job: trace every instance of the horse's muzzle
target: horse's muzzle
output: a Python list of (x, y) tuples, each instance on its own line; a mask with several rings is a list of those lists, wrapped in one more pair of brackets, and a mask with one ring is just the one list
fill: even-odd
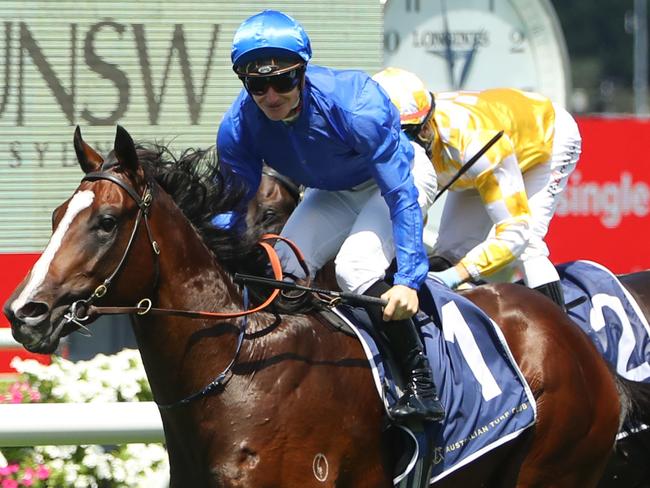
[(11, 326), (14, 339), (24, 346), (29, 352), (42, 353), (46, 354), (54, 351), (58, 345), (60, 336), (59, 334), (64, 324), (61, 319), (55, 328), (53, 327), (52, 312), (49, 305), (43, 302), (28, 302), (14, 310), (11, 306), (11, 301), (9, 301), (3, 306), (3, 311)]

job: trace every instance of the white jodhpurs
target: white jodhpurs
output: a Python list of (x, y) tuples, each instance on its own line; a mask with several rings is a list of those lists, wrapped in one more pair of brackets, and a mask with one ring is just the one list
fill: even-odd
[[(302, 252), (312, 277), (323, 266), (330, 260), (335, 259), (336, 278), (341, 289), (348, 292), (363, 293), (375, 282), (384, 278), (386, 270), (395, 256), (392, 224), (389, 209), (374, 180), (370, 180), (349, 190), (331, 191), (309, 188), (305, 191), (303, 199), (288, 220), (281, 234), (296, 243)], [(415, 151), (412, 173), (419, 195), (418, 202), (425, 216), (435, 196), (437, 186), (434, 168), (423, 150), (418, 144), (413, 144)], [(305, 277), (293, 253), (286, 244), (279, 242), (276, 247), (285, 271), (299, 278)]]
[(581, 153), (581, 138), (577, 124), (571, 115), (561, 107), (555, 105), (555, 133), (550, 164), (541, 164), (532, 168), (523, 175), (524, 183), (532, 216), (531, 223), (531, 237), (527, 247), (513, 265), (520, 271), (527, 286), (534, 288), (559, 280), (559, 276), (554, 266), (549, 259), (549, 250), (544, 240), (548, 230), (550, 222), (557, 208), (559, 196), (565, 189), (570, 175), (575, 169)]

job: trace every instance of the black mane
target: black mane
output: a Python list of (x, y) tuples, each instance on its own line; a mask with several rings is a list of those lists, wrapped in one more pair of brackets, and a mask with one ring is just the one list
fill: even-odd
[(215, 148), (199, 149), (188, 148), (177, 156), (166, 146), (158, 143), (137, 144), (139, 159), (149, 177), (153, 178), (173, 199), (183, 213), (194, 226), (205, 243), (212, 251), (221, 265), (231, 273), (236, 271), (261, 274), (265, 263), (261, 249), (256, 244), (262, 229), (247, 229), (242, 233), (213, 226), (212, 220), (215, 215), (235, 209), (243, 213), (246, 211), (245, 200), (247, 190), (238, 178), (233, 177), (231, 173), (220, 171)]

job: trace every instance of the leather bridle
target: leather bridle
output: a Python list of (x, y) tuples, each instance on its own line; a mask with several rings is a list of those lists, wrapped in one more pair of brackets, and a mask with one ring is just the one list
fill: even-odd
[(269, 166), (263, 166), (262, 173), (278, 181), (287, 191), (295, 201), (297, 204), (300, 200), (302, 191), (301, 186), (297, 185), (293, 180), (277, 171)]
[[(115, 175), (108, 171), (113, 164), (104, 163), (101, 171), (87, 173), (81, 181), (88, 181), (107, 180), (121, 187), (132, 199), (138, 207), (138, 212), (126, 247), (121, 259), (113, 271), (94, 291), (88, 299), (78, 300), (71, 304), (69, 311), (65, 316), (68, 320), (85, 329), (83, 322), (88, 320), (92, 312), (97, 314), (98, 310), (93, 305), (96, 300), (106, 295), (111, 284), (123, 267), (134, 242), (141, 222), (144, 221), (147, 234), (153, 252), (155, 272), (154, 289), (157, 285), (159, 274), (159, 259), (160, 249), (157, 243), (153, 238), (148, 218), (153, 198), (151, 188), (147, 183), (141, 197), (134, 189)], [(135, 313), (142, 314), (151, 304), (151, 299), (142, 299), (135, 308)]]
[[(131, 197), (138, 207), (138, 213), (129, 240), (122, 257), (112, 273), (99, 285), (88, 299), (75, 301), (64, 318), (87, 330), (83, 322), (96, 315), (119, 314), (135, 314), (139, 315), (152, 314), (174, 315), (189, 318), (228, 318), (245, 317), (239, 330), (235, 352), (231, 360), (223, 371), (219, 374), (204, 388), (176, 402), (168, 404), (157, 403), (160, 409), (168, 409), (185, 405), (224, 387), (241, 350), (247, 326), (247, 316), (266, 308), (279, 294), (280, 290), (275, 288), (269, 297), (261, 304), (251, 309), (233, 312), (214, 312), (153, 308), (151, 299), (147, 298), (141, 299), (135, 307), (100, 307), (93, 304), (96, 300), (106, 295), (112, 282), (122, 268), (130, 252), (141, 222), (144, 221), (149, 241), (154, 254), (155, 268), (154, 290), (156, 289), (159, 276), (159, 259), (160, 249), (153, 237), (148, 219), (153, 199), (151, 188), (147, 183), (141, 196), (128, 184), (109, 171), (116, 161), (103, 163), (101, 171), (87, 173), (81, 181), (91, 181), (106, 180), (118, 185)], [(270, 241), (282, 240), (290, 246), (308, 276), (308, 269), (301, 252), (293, 242), (275, 234), (264, 234), (258, 244), (264, 248), (268, 256), (276, 279), (282, 280), (282, 270), (280, 261)], [(248, 303), (248, 290), (244, 287), (244, 308)]]

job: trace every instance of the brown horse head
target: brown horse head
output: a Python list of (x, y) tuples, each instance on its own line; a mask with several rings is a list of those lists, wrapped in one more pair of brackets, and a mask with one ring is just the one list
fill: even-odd
[[(55, 350), (61, 338), (93, 320), (85, 314), (89, 305), (101, 299), (102, 304), (133, 304), (133, 297), (150, 296), (155, 285), (159, 266), (164, 266), (167, 255), (158, 256), (153, 230), (175, 235), (180, 249), (184, 240), (182, 232), (194, 232), (193, 227), (200, 227), (205, 242), (222, 251), (220, 258), (223, 265), (248, 259), (243, 242), (253, 241), (252, 235), (261, 233), (253, 228), (250, 238), (231, 236), (209, 225), (209, 214), (236, 207), (244, 196), (243, 189), (221, 177), (213, 153), (209, 151), (186, 151), (178, 159), (163, 146), (137, 146), (127, 131), (118, 125), (113, 150), (102, 156), (84, 141), (78, 127), (74, 133), (74, 146), (80, 168), (85, 172), (81, 182), (72, 196), (53, 211), (53, 235), (37, 263), (4, 305), (4, 312), (12, 325), (14, 337), (30, 351), (48, 353)], [(188, 257), (213, 260), (210, 250), (201, 242), (200, 251), (188, 251)], [(183, 212), (174, 203), (175, 199), (183, 206)], [(227, 195), (222, 191), (226, 186), (232, 189)], [(253, 258), (248, 266), (255, 266), (258, 262)]]
[[(139, 211), (137, 203), (121, 190), (119, 186), (106, 181), (95, 181), (84, 179), (72, 196), (53, 211), (53, 235), (37, 263), (5, 304), (4, 311), (12, 325), (14, 337), (30, 351), (46, 353), (55, 350), (61, 338), (80, 326), (68, 319), (74, 303), (89, 299), (114, 269), (115, 263), (124, 253), (130, 234), (128, 222), (132, 222)], [(113, 150), (103, 157), (83, 141), (79, 127), (74, 133), (74, 146), (79, 164), (86, 176), (102, 170), (109, 171), (138, 195), (143, 193), (145, 186), (144, 173), (139, 165), (134, 143), (127, 131), (118, 126)], [(135, 239), (134, 246), (144, 245), (144, 239)], [(130, 293), (139, 291), (134, 289), (124, 291)]]

